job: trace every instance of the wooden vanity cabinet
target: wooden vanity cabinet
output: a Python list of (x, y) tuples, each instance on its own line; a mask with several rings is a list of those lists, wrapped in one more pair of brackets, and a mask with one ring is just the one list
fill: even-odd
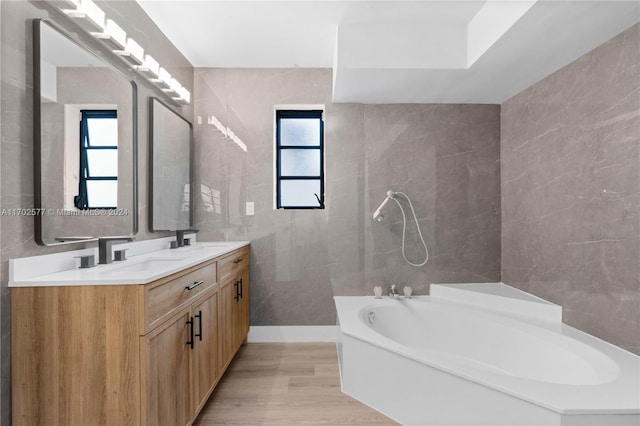
[(220, 326), (223, 331), (220, 341), (220, 356), (218, 368), (221, 372), (225, 370), (246, 338), (249, 330), (250, 317), (249, 312), (249, 249), (245, 247), (226, 256), (219, 261), (219, 277), (221, 277), (220, 300)]
[[(206, 402), (229, 362), (220, 352), (226, 336), (234, 336), (228, 353), (233, 356), (244, 338), (239, 330), (248, 330), (248, 247), (234, 252), (236, 256), (228, 266), (225, 257), (209, 261), (145, 285), (102, 285), (12, 288), (12, 416), (14, 425), (116, 425), (179, 426), (191, 424)], [(243, 281), (243, 293), (247, 307), (235, 300), (229, 313), (236, 316), (228, 319), (223, 289), (218, 285), (219, 269), (221, 262), (236, 276), (247, 274)], [(239, 253), (247, 253), (241, 268), (233, 267)], [(228, 330), (224, 327), (240, 323), (240, 315), (247, 316), (241, 327)]]
[(185, 309), (140, 339), (142, 372), (142, 407), (146, 407), (142, 413), (142, 424), (152, 426), (180, 426), (189, 425), (206, 402), (219, 378), (216, 370), (218, 323), (217, 301), (218, 289), (201, 294), (189, 308)]

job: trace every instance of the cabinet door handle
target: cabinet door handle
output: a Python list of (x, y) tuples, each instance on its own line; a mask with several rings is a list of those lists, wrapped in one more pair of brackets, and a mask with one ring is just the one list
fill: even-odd
[(204, 281), (202, 280), (198, 281), (197, 281), (190, 285), (185, 287), (185, 289), (190, 291), (191, 290), (200, 285), (204, 283)]
[(239, 298), (242, 299), (243, 297), (243, 280), (244, 279), (240, 278), (239, 293)]
[(190, 339), (186, 344), (190, 346), (191, 349), (195, 348), (194, 347), (194, 334), (193, 317), (189, 317), (190, 319), (185, 323), (188, 324), (190, 327)]
[(239, 301), (240, 296), (239, 285), (240, 284), (239, 281), (236, 280), (234, 284), (234, 286), (236, 289), (236, 295), (234, 296), (234, 300), (237, 301)]
[(198, 333), (195, 334), (195, 337), (198, 337), (200, 342), (201, 340), (202, 342), (202, 311), (200, 310), (199, 309), (198, 314), (195, 315), (195, 318), (198, 318), (199, 329)]

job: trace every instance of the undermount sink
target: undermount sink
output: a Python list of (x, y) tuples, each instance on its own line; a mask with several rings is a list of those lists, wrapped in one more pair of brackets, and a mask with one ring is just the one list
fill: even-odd
[(162, 258), (154, 258), (145, 260), (145, 261), (133, 263), (119, 268), (113, 271), (114, 274), (128, 273), (132, 272), (141, 271), (151, 271), (166, 266), (168, 262), (180, 262), (186, 259), (183, 257), (164, 257)]

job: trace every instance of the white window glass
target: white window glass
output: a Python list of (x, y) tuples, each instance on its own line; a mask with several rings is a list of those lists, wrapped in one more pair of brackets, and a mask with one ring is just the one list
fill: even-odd
[(283, 149), (281, 152), (281, 176), (320, 176), (320, 151), (316, 149), (309, 150), (307, 149)]
[(284, 118), (280, 120), (280, 142), (281, 146), (289, 146), (293, 145), (302, 146), (320, 146), (320, 119), (314, 118)]
[(319, 202), (314, 194), (320, 195), (320, 180), (280, 180), (280, 199), (282, 207), (312, 207), (319, 206)]
[(88, 205), (89, 208), (112, 208), (117, 206), (117, 188), (118, 182), (114, 180), (86, 180), (87, 187)]
[(118, 146), (118, 133), (117, 118), (88, 118), (87, 122), (90, 146)]
[(87, 149), (88, 166), (90, 177), (106, 177), (110, 176), (117, 177), (118, 173), (118, 151), (114, 149), (93, 149), (95, 150)]

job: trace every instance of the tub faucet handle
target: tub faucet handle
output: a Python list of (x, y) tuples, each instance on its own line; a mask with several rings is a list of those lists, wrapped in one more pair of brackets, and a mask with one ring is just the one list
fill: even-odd
[(389, 292), (389, 296), (393, 298), (398, 298), (399, 294), (397, 290), (396, 289), (396, 285), (391, 285), (390, 291)]

